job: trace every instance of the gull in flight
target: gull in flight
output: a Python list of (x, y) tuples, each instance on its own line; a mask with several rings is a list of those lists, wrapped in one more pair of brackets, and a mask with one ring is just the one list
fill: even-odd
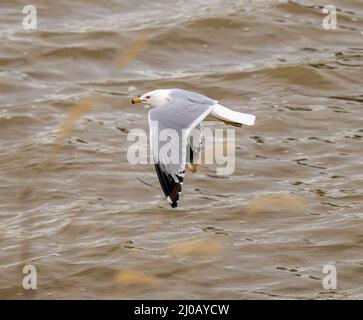
[[(191, 139), (192, 131), (201, 132), (201, 123), (207, 116), (211, 116), (228, 124), (239, 127), (243, 125), (253, 126), (255, 122), (255, 116), (253, 115), (233, 111), (221, 105), (217, 101), (197, 93), (180, 89), (158, 89), (147, 93), (137, 98), (132, 99), (131, 103), (143, 103), (147, 104), (152, 108), (148, 116), (150, 135), (150, 145), (154, 159), (155, 167), (160, 184), (168, 202), (173, 209), (177, 206), (185, 174), (185, 169), (188, 154), (191, 163), (200, 155), (201, 136)], [(168, 136), (175, 132), (178, 138), (172, 143), (171, 152), (178, 155), (178, 161), (170, 161), (170, 156), (166, 150), (165, 145), (168, 142), (161, 138), (162, 132), (167, 132)]]

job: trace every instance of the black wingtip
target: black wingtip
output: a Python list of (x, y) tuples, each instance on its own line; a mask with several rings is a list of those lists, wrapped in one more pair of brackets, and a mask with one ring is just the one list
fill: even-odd
[(173, 177), (169, 174), (168, 173), (163, 166), (159, 164), (155, 164), (155, 168), (160, 182), (160, 184), (168, 202), (171, 206), (172, 208), (176, 208), (177, 206), (177, 201), (179, 200), (179, 196), (181, 193), (181, 188), (183, 180), (183, 175), (185, 171), (181, 172), (180, 171), (180, 175), (177, 175), (179, 182), (176, 182)]

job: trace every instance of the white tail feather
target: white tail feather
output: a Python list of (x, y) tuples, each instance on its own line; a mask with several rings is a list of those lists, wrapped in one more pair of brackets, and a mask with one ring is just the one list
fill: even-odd
[(237, 123), (250, 126), (254, 125), (256, 117), (253, 115), (244, 113), (236, 112), (221, 105), (217, 104), (212, 108), (211, 115), (223, 121), (225, 121)]

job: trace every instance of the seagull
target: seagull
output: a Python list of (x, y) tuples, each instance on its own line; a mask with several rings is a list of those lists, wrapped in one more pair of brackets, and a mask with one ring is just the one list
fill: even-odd
[[(191, 165), (196, 157), (200, 154), (201, 136), (191, 139), (192, 131), (201, 132), (201, 122), (209, 116), (222, 121), (227, 124), (239, 127), (243, 125), (251, 126), (255, 124), (255, 116), (250, 114), (236, 112), (221, 105), (215, 100), (201, 94), (181, 89), (158, 89), (147, 93), (131, 100), (132, 104), (143, 103), (148, 105), (152, 108), (148, 115), (150, 144), (154, 160), (156, 172), (162, 189), (168, 202), (173, 209), (177, 207), (182, 188), (188, 154)], [(178, 139), (171, 144), (171, 152), (175, 152), (178, 156), (179, 161), (175, 161), (171, 162), (164, 147), (167, 142), (158, 134), (164, 131), (178, 133)]]

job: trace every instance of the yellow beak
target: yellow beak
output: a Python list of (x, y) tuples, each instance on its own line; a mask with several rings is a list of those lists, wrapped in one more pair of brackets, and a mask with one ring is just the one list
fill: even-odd
[(131, 100), (132, 104), (141, 103), (141, 99), (139, 98), (135, 98)]

